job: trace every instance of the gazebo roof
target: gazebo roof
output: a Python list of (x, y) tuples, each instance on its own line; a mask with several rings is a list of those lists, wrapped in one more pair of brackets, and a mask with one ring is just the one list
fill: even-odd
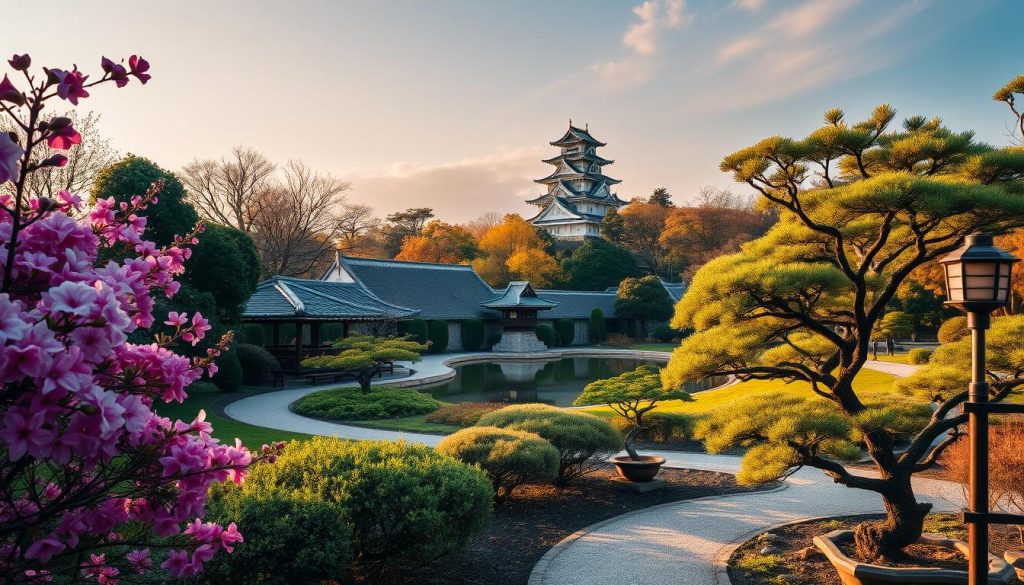
[(539, 297), (528, 281), (514, 281), (509, 283), (504, 292), (497, 297), (480, 304), (484, 307), (494, 309), (510, 309), (523, 308), (539, 310), (546, 310), (555, 308), (558, 304)]
[(403, 319), (418, 315), (420, 311), (388, 303), (375, 295), (360, 283), (333, 282), (277, 276), (257, 285), (257, 289), (246, 304), (242, 318), (246, 321), (283, 320), (329, 321), (369, 321), (385, 319)]

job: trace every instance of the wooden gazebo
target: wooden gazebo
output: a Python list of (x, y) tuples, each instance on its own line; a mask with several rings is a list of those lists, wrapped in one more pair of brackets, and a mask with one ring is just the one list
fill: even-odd
[(419, 311), (390, 304), (377, 297), (359, 282), (334, 282), (278, 276), (261, 283), (246, 305), (242, 318), (244, 322), (264, 325), (269, 331), (264, 345), (278, 360), (285, 372), (296, 374), (301, 372), (303, 359), (333, 351), (328, 344), (331, 340), (322, 336), (324, 324), (342, 323), (342, 336), (348, 336), (351, 325), (358, 323), (375, 323), (406, 320), (416, 316)]

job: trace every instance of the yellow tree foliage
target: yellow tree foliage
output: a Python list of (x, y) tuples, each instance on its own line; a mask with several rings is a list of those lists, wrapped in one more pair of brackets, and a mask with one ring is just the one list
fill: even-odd
[(438, 220), (434, 220), (427, 224), (419, 235), (405, 237), (402, 247), (395, 259), (408, 261), (442, 263), (464, 263), (477, 257), (479, 250), (475, 240), (469, 230), (462, 226), (445, 223)]
[(528, 280), (536, 288), (544, 288), (551, 287), (561, 276), (560, 267), (554, 258), (541, 249), (533, 248), (524, 248), (515, 252), (506, 262), (506, 266), (515, 280)]
[[(532, 274), (548, 281), (557, 276), (557, 266), (552, 269), (555, 260), (544, 251), (545, 244), (534, 227), (517, 214), (506, 214), (500, 223), (488, 229), (479, 240), (480, 257), (473, 261), (473, 267), (482, 278), (493, 286), (503, 286), (514, 278), (530, 279), (524, 274)], [(513, 263), (517, 268), (510, 267), (509, 262), (518, 253), (519, 257)], [(528, 266), (529, 262), (540, 263), (536, 268)]]

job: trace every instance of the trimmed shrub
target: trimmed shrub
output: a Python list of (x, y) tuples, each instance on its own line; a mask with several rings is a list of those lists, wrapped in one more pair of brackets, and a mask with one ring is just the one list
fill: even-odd
[(607, 331), (605, 317), (601, 309), (597, 308), (592, 310), (589, 319), (589, 333), (590, 343), (599, 343), (605, 340), (607, 336)]
[(423, 414), (436, 411), (442, 404), (429, 395), (413, 390), (378, 386), (372, 387), (369, 393), (363, 393), (359, 387), (338, 388), (314, 392), (303, 397), (294, 403), (293, 410), (299, 414), (337, 420), (374, 420), (405, 417)]
[(549, 325), (546, 324), (536, 325), (535, 332), (539, 340), (543, 342), (548, 348), (556, 347), (556, 338), (554, 329)]
[(417, 342), (422, 344), (427, 342), (429, 340), (428, 333), (428, 326), (426, 321), (419, 318), (399, 322), (399, 333), (412, 335)]
[(278, 492), (338, 505), (345, 521), (352, 529), (354, 558), (362, 562), (384, 559), (390, 563), (402, 561), (426, 562), (459, 549), (474, 535), (484, 529), (490, 512), (493, 490), (485, 473), (425, 446), (389, 441), (350, 441), (325, 437), (315, 437), (306, 441), (289, 443), (275, 465), (254, 465), (243, 486), (243, 490)]
[(967, 317), (962, 315), (950, 318), (943, 322), (939, 328), (937, 335), (938, 339), (941, 344), (951, 343), (960, 339), (970, 334), (967, 328)]
[(914, 348), (909, 351), (908, 356), (908, 363), (918, 365), (928, 363), (933, 352), (931, 349), (923, 348)]
[(634, 344), (634, 340), (628, 336), (620, 333), (613, 333), (608, 335), (603, 345), (615, 347), (628, 347)]
[(264, 328), (262, 324), (250, 323), (242, 325), (240, 329), (241, 334), (240, 339), (235, 340), (241, 343), (245, 343), (262, 346), (266, 346)]
[(550, 442), (560, 453), (559, 469), (555, 481), (555, 485), (564, 485), (576, 478), (592, 471), (602, 463), (601, 459), (619, 450), (622, 444), (622, 437), (606, 420), (587, 413), (566, 410), (543, 404), (525, 404), (506, 407), (481, 417), (477, 425), (512, 429), (535, 433)]
[(572, 319), (558, 319), (555, 323), (555, 329), (559, 345), (564, 346), (571, 346), (575, 338), (575, 325)]
[(427, 415), (425, 420), (429, 422), (464, 427), (474, 426), (482, 416), (503, 407), (503, 404), (495, 402), (463, 402), (465, 403), (446, 404)]
[(244, 383), (248, 385), (258, 384), (270, 374), (272, 370), (278, 369), (280, 366), (277, 360), (271, 353), (261, 346), (247, 343), (241, 343), (234, 346), (234, 351), (237, 355), (242, 370)]
[(489, 349), (493, 348), (493, 346), (500, 342), (501, 338), (502, 338), (501, 334), (492, 334), (488, 336), (486, 343), (486, 347)]
[(300, 499), (281, 493), (261, 493), (227, 483), (217, 484), (211, 491), (205, 519), (226, 525), (234, 521), (244, 533), (244, 541), (235, 545), (234, 553), (216, 555), (207, 563), (198, 578), (199, 583), (231, 585), (318, 585), (323, 582), (342, 582), (348, 579), (348, 567), (352, 554), (352, 528), (345, 520), (340, 505), (316, 500)]
[(244, 380), (242, 367), (236, 350), (233, 348), (223, 354), (216, 360), (217, 372), (211, 377), (211, 381), (219, 388), (224, 391), (237, 391), (242, 385)]
[(471, 319), (462, 322), (460, 328), (463, 348), (468, 351), (476, 351), (481, 347), (484, 341), (484, 322), (478, 319)]
[(655, 339), (662, 342), (669, 342), (679, 336), (679, 332), (671, 327), (667, 324), (662, 324), (657, 327), (652, 334)]
[(428, 327), (428, 331), (430, 346), (429, 351), (432, 353), (442, 353), (447, 349), (449, 341), (449, 333), (448, 322), (443, 320), (429, 322)]
[(450, 456), (470, 465), (477, 465), (490, 477), (495, 493), (495, 500), (500, 501), (511, 496), (515, 488), (525, 483), (551, 481), (556, 477), (560, 458), (558, 450), (537, 434), (522, 431), (492, 427), (474, 427), (461, 430), (443, 439), (435, 448), (439, 453)]

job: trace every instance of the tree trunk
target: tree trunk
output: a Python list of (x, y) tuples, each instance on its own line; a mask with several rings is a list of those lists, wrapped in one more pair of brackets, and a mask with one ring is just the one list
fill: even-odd
[(363, 394), (369, 394), (371, 391), (371, 384), (373, 376), (373, 372), (362, 372), (357, 375), (357, 380), (359, 384)]
[(922, 534), (924, 518), (932, 508), (932, 504), (918, 502), (914, 496), (909, 474), (906, 478), (890, 480), (890, 487), (882, 495), (888, 517), (883, 521), (868, 522), (857, 526), (855, 533), (855, 542), (858, 553), (868, 560), (883, 558), (894, 559), (900, 557), (903, 548), (917, 541)]

